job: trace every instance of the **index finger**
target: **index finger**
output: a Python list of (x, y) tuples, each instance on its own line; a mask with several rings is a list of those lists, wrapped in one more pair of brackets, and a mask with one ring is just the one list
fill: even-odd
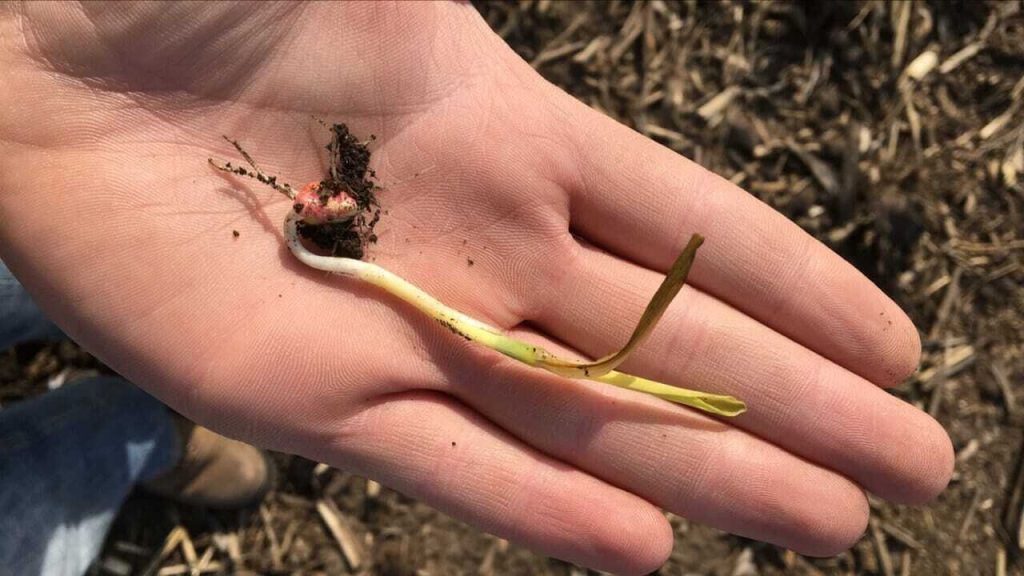
[(862, 273), (779, 213), (731, 183), (687, 159), (577, 102), (573, 108), (576, 126), (587, 126), (587, 130), (571, 133), (575, 161), (565, 184), (570, 193), (571, 226), (577, 234), (621, 257), (660, 272), (666, 271), (693, 232), (708, 238), (689, 278), (692, 284), (850, 370), (882, 386), (895, 385), (914, 372), (920, 359), (920, 338), (906, 314)]

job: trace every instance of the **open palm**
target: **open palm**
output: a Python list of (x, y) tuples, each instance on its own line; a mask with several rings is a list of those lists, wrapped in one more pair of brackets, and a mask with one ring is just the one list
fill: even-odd
[[(673, 537), (659, 507), (723, 529), (818, 555), (838, 552), (858, 538), (868, 517), (864, 489), (896, 502), (925, 502), (944, 488), (953, 465), (949, 440), (935, 421), (883, 391), (913, 371), (920, 351), (916, 331), (900, 310), (855, 270), (789, 222), (727, 182), (578, 103), (540, 78), (505, 46), (468, 4), (327, 4), (303, 5), (9, 5), (0, 18), (0, 61), (8, 76), (0, 95), (0, 249), (2, 256), (62, 327), (121, 373), (195, 420), (240, 438), (363, 473), (491, 531), (553, 555), (617, 573), (651, 570), (666, 559)], [(708, 237), (691, 279), (652, 336), (624, 368), (675, 385), (735, 395), (747, 401), (749, 413), (725, 422), (630, 392), (534, 371), (456, 338), (380, 291), (303, 268), (285, 249), (278, 226), (291, 204), (271, 191), (209, 169), (206, 158), (235, 159), (222, 134), (239, 139), (267, 172), (297, 185), (322, 177), (327, 134), (309, 115), (347, 123), (357, 135), (375, 134), (373, 165), (382, 185), (383, 219), (369, 257), (458, 309), (566, 353), (600, 356), (622, 345), (668, 266), (693, 231)]]

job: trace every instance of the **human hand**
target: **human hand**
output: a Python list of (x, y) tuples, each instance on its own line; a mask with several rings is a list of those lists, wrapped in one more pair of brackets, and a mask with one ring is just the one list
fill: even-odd
[[(0, 20), (0, 61), (8, 76), (0, 98), (0, 244), (2, 256), (62, 327), (118, 371), (198, 422), (257, 444), (310, 457), (369, 476), (493, 532), (558, 557), (613, 572), (647, 572), (665, 561), (673, 535), (657, 507), (740, 534), (817, 555), (839, 552), (861, 535), (868, 511), (862, 489), (897, 502), (924, 502), (944, 488), (953, 462), (949, 439), (933, 419), (883, 392), (914, 370), (920, 350), (916, 331), (900, 310), (855, 270), (789, 222), (729, 183), (578, 103), (543, 80), (496, 38), (468, 4), (400, 5), (328, 3), (307, 5), (35, 5), (7, 7)], [(750, 407), (740, 418), (722, 422), (658, 400), (592, 383), (567, 380), (527, 368), (463, 342), (379, 291), (302, 268), (283, 246), (278, 225), (290, 202), (250, 182), (227, 178), (209, 168), (205, 159), (235, 157), (219, 135), (237, 137), (268, 172), (297, 184), (322, 177), (324, 132), (308, 115), (346, 122), (357, 134), (378, 136), (373, 148), (386, 214), (370, 256), (453, 307), (551, 347), (597, 357), (622, 345), (664, 272), (693, 231), (708, 237), (687, 287), (624, 369), (671, 384), (736, 395)]]

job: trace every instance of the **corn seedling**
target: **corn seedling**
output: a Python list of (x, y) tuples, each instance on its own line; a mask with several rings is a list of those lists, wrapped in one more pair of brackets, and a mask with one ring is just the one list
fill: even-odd
[[(619, 372), (615, 370), (651, 332), (684, 284), (703, 238), (695, 233), (648, 304), (632, 334), (621, 350), (591, 362), (580, 362), (562, 358), (539, 346), (509, 337), (500, 329), (448, 307), (405, 279), (375, 264), (355, 258), (321, 255), (308, 249), (300, 235), (300, 227), (318, 226), (347, 222), (368, 207), (339, 185), (335, 161), (328, 180), (309, 183), (299, 191), (262, 171), (240, 144), (225, 137), (238, 151), (251, 169), (208, 160), (218, 170), (253, 178), (290, 198), (294, 205), (284, 219), (284, 235), (291, 253), (304, 264), (315, 269), (356, 279), (373, 285), (404, 301), (458, 335), (523, 363), (564, 377), (587, 379), (641, 392), (721, 416), (737, 416), (746, 410), (745, 403), (733, 397), (690, 390)], [(338, 154), (337, 126), (336, 139), (328, 149)]]

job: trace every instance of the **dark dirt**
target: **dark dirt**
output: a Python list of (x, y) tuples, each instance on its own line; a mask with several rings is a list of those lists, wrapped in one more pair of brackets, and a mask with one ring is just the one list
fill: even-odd
[[(1020, 2), (842, 2), (822, 3), (562, 2), (477, 3), (490, 25), (547, 78), (590, 105), (736, 182), (845, 256), (904, 306), (920, 330), (925, 350), (920, 371), (894, 393), (936, 416), (953, 438), (958, 460), (952, 485), (933, 504), (913, 508), (871, 500), (872, 522), (867, 534), (849, 551), (829, 559), (807, 558), (784, 549), (737, 538), (669, 514), (677, 538), (672, 557), (658, 574), (731, 576), (778, 575), (1024, 574), (1020, 533), (1024, 483), (1021, 465), (1024, 430), (1024, 186), (1024, 11)], [(233, 514), (207, 513), (135, 494), (122, 511), (94, 573), (106, 573), (102, 561), (127, 561), (135, 574), (181, 574), (203, 565), (207, 573), (254, 574), (511, 575), (585, 575), (587, 571), (536, 554), (483, 533), (365, 479), (289, 456), (279, 456), (282, 484), (259, 509)], [(47, 379), (76, 361), (49, 344), (0, 353), (0, 401), (9, 402), (45, 390)], [(321, 500), (333, 501), (363, 552), (363, 565), (351, 569), (315, 507)], [(189, 546), (179, 542), (160, 554), (178, 526), (187, 532)]]
[(300, 222), (297, 228), (300, 237), (311, 242), (325, 252), (334, 256), (358, 259), (362, 259), (365, 254), (365, 242), (360, 227), (351, 221), (311, 225)]
[[(340, 193), (347, 193), (355, 199), (360, 212), (349, 221), (314, 225), (299, 223), (298, 234), (323, 250), (335, 256), (362, 259), (367, 244), (376, 242), (375, 227), (381, 216), (381, 209), (376, 197), (375, 173), (369, 166), (371, 154), (366, 144), (355, 138), (344, 123), (330, 125), (332, 139), (326, 146), (329, 156), (329, 169), (327, 177), (321, 181), (319, 195), (322, 202), (326, 203), (328, 199)], [(375, 140), (371, 134), (370, 141)]]

